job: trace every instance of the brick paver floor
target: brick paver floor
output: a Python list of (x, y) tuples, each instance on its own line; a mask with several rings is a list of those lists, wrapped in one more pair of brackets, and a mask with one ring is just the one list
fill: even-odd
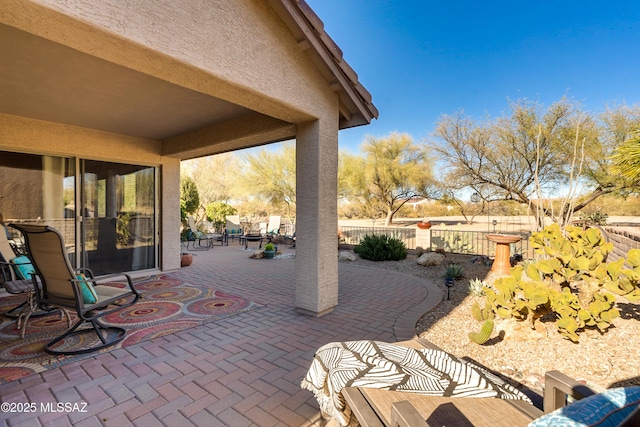
[[(102, 354), (0, 386), (0, 402), (31, 403), (34, 413), (0, 413), (0, 423), (12, 426), (141, 426), (324, 426), (313, 394), (299, 387), (318, 347), (332, 341), (367, 339), (397, 341), (411, 338), (413, 325), (418, 317), (441, 299), (441, 293), (434, 284), (419, 278), (390, 271), (341, 263), (339, 269), (339, 304), (334, 311), (320, 318), (303, 315), (295, 311), (295, 259), (250, 259), (243, 247), (231, 242), (228, 247), (217, 246), (210, 250), (197, 252), (192, 265), (169, 274), (188, 283), (201, 284), (262, 303), (263, 307), (194, 328)], [(58, 412), (53, 410), (56, 404), (71, 405)]]

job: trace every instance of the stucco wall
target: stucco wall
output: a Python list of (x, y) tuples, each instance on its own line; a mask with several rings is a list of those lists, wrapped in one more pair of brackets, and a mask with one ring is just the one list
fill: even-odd
[(297, 201), (297, 216), (296, 233), (298, 237), (296, 244), (296, 276), (297, 280), (296, 307), (304, 313), (318, 315), (327, 314), (338, 302), (338, 250), (336, 242), (337, 222), (337, 174), (338, 154), (337, 121), (335, 116), (333, 123), (328, 117), (324, 120), (300, 125), (298, 130), (297, 160), (296, 169), (305, 173), (298, 173), (296, 177), (297, 188), (302, 188), (306, 191), (298, 192)]

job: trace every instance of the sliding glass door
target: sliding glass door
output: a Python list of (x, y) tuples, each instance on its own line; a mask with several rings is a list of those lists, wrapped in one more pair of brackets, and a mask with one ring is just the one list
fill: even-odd
[(46, 224), (56, 228), (63, 235), (71, 263), (76, 267), (89, 267), (98, 275), (109, 273), (134, 271), (157, 268), (158, 264), (156, 168), (146, 166), (0, 151), (0, 213), (6, 223), (17, 222)]
[(84, 263), (97, 274), (148, 269), (156, 267), (156, 214), (155, 168), (151, 167), (86, 160), (82, 163), (82, 191), (83, 207), (82, 236)]
[[(0, 151), (0, 213), (5, 223), (22, 222), (45, 224), (56, 228), (63, 235), (71, 263), (76, 266), (75, 248), (76, 236), (75, 205), (75, 159), (67, 158)], [(20, 238), (16, 234), (16, 244), (20, 245)]]

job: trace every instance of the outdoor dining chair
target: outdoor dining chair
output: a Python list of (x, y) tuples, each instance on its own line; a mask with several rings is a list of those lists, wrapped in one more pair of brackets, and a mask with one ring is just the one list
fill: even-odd
[[(191, 216), (187, 217), (189, 228), (189, 234), (187, 240), (187, 249), (189, 249), (189, 244), (192, 243), (192, 250), (207, 250), (213, 247), (214, 242), (220, 242), (221, 246), (228, 244), (226, 229), (221, 233), (215, 233), (205, 232), (198, 230), (195, 219)], [(198, 242), (198, 246), (196, 249), (196, 240)], [(203, 245), (203, 241), (206, 243)]]
[[(35, 272), (32, 277), (38, 307), (45, 310), (58, 308), (77, 312), (78, 321), (69, 329), (49, 342), (45, 347), (46, 352), (53, 354), (78, 354), (96, 351), (116, 344), (124, 339), (127, 331), (123, 328), (107, 326), (100, 319), (109, 314), (134, 304), (142, 297), (133, 285), (131, 278), (125, 274), (117, 274), (95, 278), (90, 269), (85, 268), (76, 270), (71, 266), (62, 235), (55, 229), (46, 225), (10, 224), (10, 226), (20, 231), (23, 235), (28, 256), (31, 261)], [(88, 324), (89, 328), (79, 328)], [(82, 343), (77, 346), (76, 341)]]
[(34, 271), (30, 261), (25, 255), (16, 253), (10, 243), (7, 231), (4, 225), (0, 223), (0, 283), (10, 295), (24, 295), (25, 299), (18, 305), (5, 313), (7, 317), (16, 319), (16, 326), (20, 331), (21, 338), (24, 338), (26, 325), (27, 321), (36, 310), (34, 293), (35, 295), (35, 291), (31, 279), (31, 275)]

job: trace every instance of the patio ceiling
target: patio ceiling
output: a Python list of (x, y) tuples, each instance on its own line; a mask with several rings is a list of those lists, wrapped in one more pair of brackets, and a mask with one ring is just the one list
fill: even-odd
[(112, 63), (5, 25), (0, 25), (0, 54), (3, 64), (0, 68), (0, 112), (20, 116), (157, 140), (161, 140), (250, 114), (250, 110), (227, 102)]

